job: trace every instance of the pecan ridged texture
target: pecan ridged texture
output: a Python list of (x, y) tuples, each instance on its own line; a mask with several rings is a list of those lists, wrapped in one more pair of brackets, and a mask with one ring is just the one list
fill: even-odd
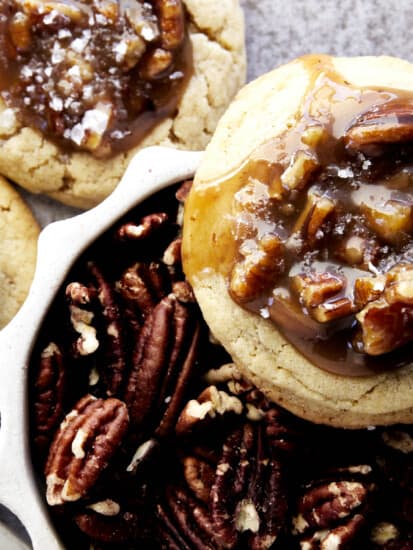
[(359, 115), (351, 124), (346, 133), (346, 139), (349, 147), (358, 150), (362, 150), (365, 146), (373, 144), (393, 143), (397, 143), (413, 139), (413, 105), (411, 102), (399, 103), (395, 101), (391, 101), (380, 105), (376, 105)]
[[(288, 416), (273, 414), (273, 408), (260, 392), (247, 390), (236, 396), (210, 385), (197, 399), (190, 401), (184, 409), (177, 425), (179, 436), (193, 442), (186, 454), (181, 458), (182, 480), (168, 485), (164, 499), (158, 504), (158, 514), (163, 540), (167, 547), (228, 549), (245, 548), (264, 550), (271, 547), (280, 536), (284, 536), (288, 510), (287, 493), (288, 464), (291, 448), (287, 443), (289, 430)], [(251, 413), (251, 403), (255, 406), (252, 422), (247, 418)], [(220, 371), (208, 374), (208, 378), (220, 377)], [(212, 416), (207, 420), (199, 417), (204, 414)]]
[(45, 472), (47, 487), (47, 500), (49, 505), (55, 505), (78, 500), (86, 495), (93, 486), (104, 468), (106, 468), (111, 458), (121, 443), (129, 424), (128, 412), (125, 404), (115, 398), (103, 399), (97, 399), (89, 394), (79, 401), (72, 411), (68, 414), (62, 423), (50, 448), (48, 459), (45, 468)]
[(368, 518), (370, 497), (374, 489), (374, 485), (369, 478), (372, 468), (366, 464), (337, 469), (336, 473), (331, 473), (332, 479), (328, 480), (312, 481), (297, 502), (297, 512), (293, 519), (293, 532), (300, 541), (301, 548), (327, 550), (332, 547), (337, 548), (344, 548), (348, 544), (355, 544), (360, 531), (365, 525)]
[(174, 295), (171, 294), (161, 300), (145, 321), (138, 339), (134, 354), (132, 367), (125, 393), (125, 400), (129, 409), (132, 422), (136, 428), (145, 426), (149, 420), (152, 426), (158, 425), (158, 434), (163, 435), (169, 432), (174, 425), (179, 414), (186, 387), (191, 376), (196, 361), (198, 344), (200, 336), (200, 327), (196, 312), (186, 305), (179, 302)]
[(105, 379), (107, 395), (119, 395), (120, 390), (124, 379), (124, 372), (126, 365), (125, 347), (123, 325), (121, 318), (121, 313), (117, 301), (115, 291), (112, 284), (108, 281), (102, 269), (95, 262), (89, 262), (88, 267), (90, 273), (97, 290), (97, 294), (100, 305), (100, 313), (102, 320), (104, 336), (101, 352), (104, 366), (103, 374)]
[(51, 342), (41, 351), (39, 359), (36, 375), (34, 382), (33, 409), (34, 414), (33, 417), (34, 441), (41, 455), (46, 451), (54, 431), (58, 426), (64, 415), (64, 404), (67, 388), (67, 377), (62, 353), (58, 345), (54, 342)]

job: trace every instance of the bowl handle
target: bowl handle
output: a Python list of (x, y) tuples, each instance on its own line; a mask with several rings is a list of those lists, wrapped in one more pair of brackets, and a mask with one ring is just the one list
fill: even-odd
[(72, 218), (52, 223), (43, 230), (39, 238), (36, 270), (28, 297), (15, 317), (0, 333), (0, 410), (1, 416), (0, 439), (0, 502), (18, 517), (30, 535), (34, 550), (52, 550), (62, 548), (51, 522), (33, 474), (28, 437), (27, 372), (31, 349), (41, 322), (69, 267), (91, 242), (136, 204), (162, 188), (193, 176), (199, 164), (202, 153), (181, 151), (159, 147), (150, 147), (139, 152), (131, 161), (121, 181), (112, 194), (95, 208)]

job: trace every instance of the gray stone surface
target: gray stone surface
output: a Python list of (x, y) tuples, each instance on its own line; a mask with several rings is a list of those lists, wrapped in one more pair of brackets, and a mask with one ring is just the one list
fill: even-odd
[(325, 53), (337, 55), (394, 55), (413, 61), (413, 45), (411, 34), (413, 19), (413, 3), (409, 0), (241, 0), (246, 14), (246, 24), (249, 65), (248, 79), (254, 78), (280, 64), (307, 53)]
[[(308, 53), (326, 53), (338, 55), (375, 55), (386, 54), (398, 56), (413, 61), (413, 42), (411, 36), (413, 25), (413, 2), (407, 0), (241, 0), (246, 16), (247, 45), (249, 65), (248, 78), (250, 80), (271, 69), (300, 55)], [(56, 219), (67, 217), (73, 214), (76, 210), (59, 205), (48, 199), (25, 194), (34, 209), (39, 221), (44, 225)], [(0, 548), (12, 548), (10, 541), (13, 534), (6, 534), (0, 527)], [(0, 520), (11, 520), (0, 508)], [(19, 530), (14, 521), (11, 521), (15, 530)]]

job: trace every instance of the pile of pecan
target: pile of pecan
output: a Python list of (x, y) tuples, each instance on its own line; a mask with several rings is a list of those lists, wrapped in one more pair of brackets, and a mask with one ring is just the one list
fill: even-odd
[(191, 182), (158, 193), (129, 214), (92, 245), (76, 263), (54, 301), (40, 331), (30, 364), (30, 405), (32, 454), (56, 528), (67, 548), (122, 549), (132, 548), (189, 550), (196, 549), (332, 549), (347, 548), (408, 549), (413, 543), (413, 438), (409, 428), (346, 431), (312, 425), (280, 409), (241, 376), (221, 347), (212, 342), (181, 268), (180, 240), (182, 205)]

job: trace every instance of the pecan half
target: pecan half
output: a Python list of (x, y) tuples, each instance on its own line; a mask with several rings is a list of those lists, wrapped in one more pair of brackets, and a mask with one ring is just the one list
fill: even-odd
[(103, 272), (95, 263), (89, 261), (88, 268), (94, 280), (95, 285), (97, 289), (97, 294), (101, 307), (101, 315), (103, 322), (104, 337), (101, 338), (103, 347), (101, 348), (103, 368), (102, 370), (106, 385), (106, 391), (107, 395), (118, 395), (120, 391), (123, 380), (126, 361), (125, 352), (125, 345), (120, 310), (116, 300), (115, 292), (112, 284), (108, 281)]
[(196, 360), (199, 336), (199, 326), (190, 308), (179, 302), (172, 294), (161, 300), (146, 320), (139, 337), (134, 354), (133, 363), (125, 394), (125, 399), (129, 409), (132, 421), (136, 427), (143, 426), (150, 419), (151, 425), (158, 424), (162, 419), (162, 425), (158, 428), (163, 432), (175, 423), (173, 418), (179, 414), (179, 405)]
[(34, 383), (33, 409), (34, 415), (33, 421), (34, 439), (42, 455), (44, 454), (55, 430), (61, 421), (64, 415), (64, 407), (66, 390), (67, 376), (62, 354), (60, 349), (54, 342), (50, 342), (42, 351), (40, 355), (38, 367)]
[[(298, 515), (293, 519), (294, 533), (305, 536), (301, 540), (305, 541), (307, 549), (318, 548), (327, 550), (333, 541), (337, 541), (336, 549), (354, 538), (365, 521), (364, 515), (358, 513), (367, 500), (368, 490), (362, 483), (350, 481), (338, 481), (311, 488), (300, 500), (298, 504)], [(307, 534), (314, 531), (311, 535)]]
[(92, 488), (102, 471), (108, 464), (113, 454), (119, 446), (128, 427), (128, 413), (125, 404), (114, 398), (104, 400), (88, 395), (79, 401), (72, 411), (67, 415), (55, 437), (50, 449), (45, 471), (47, 486), (47, 503), (52, 506), (80, 499)]
[(243, 427), (235, 428), (228, 436), (224, 443), (222, 453), (217, 465), (215, 481), (211, 488), (210, 499), (211, 514), (217, 543), (224, 548), (235, 548), (240, 536), (247, 537), (249, 547), (253, 549), (267, 549), (274, 543), (284, 524), (287, 511), (287, 501), (281, 473), (281, 467), (278, 459), (274, 456), (272, 447), (266, 443), (262, 426), (246, 423)]
[(348, 146), (354, 149), (359, 149), (366, 145), (378, 143), (395, 143), (405, 141), (413, 138), (413, 106), (410, 102), (402, 103), (391, 101), (383, 104), (374, 106), (357, 117), (347, 130), (346, 135)]

